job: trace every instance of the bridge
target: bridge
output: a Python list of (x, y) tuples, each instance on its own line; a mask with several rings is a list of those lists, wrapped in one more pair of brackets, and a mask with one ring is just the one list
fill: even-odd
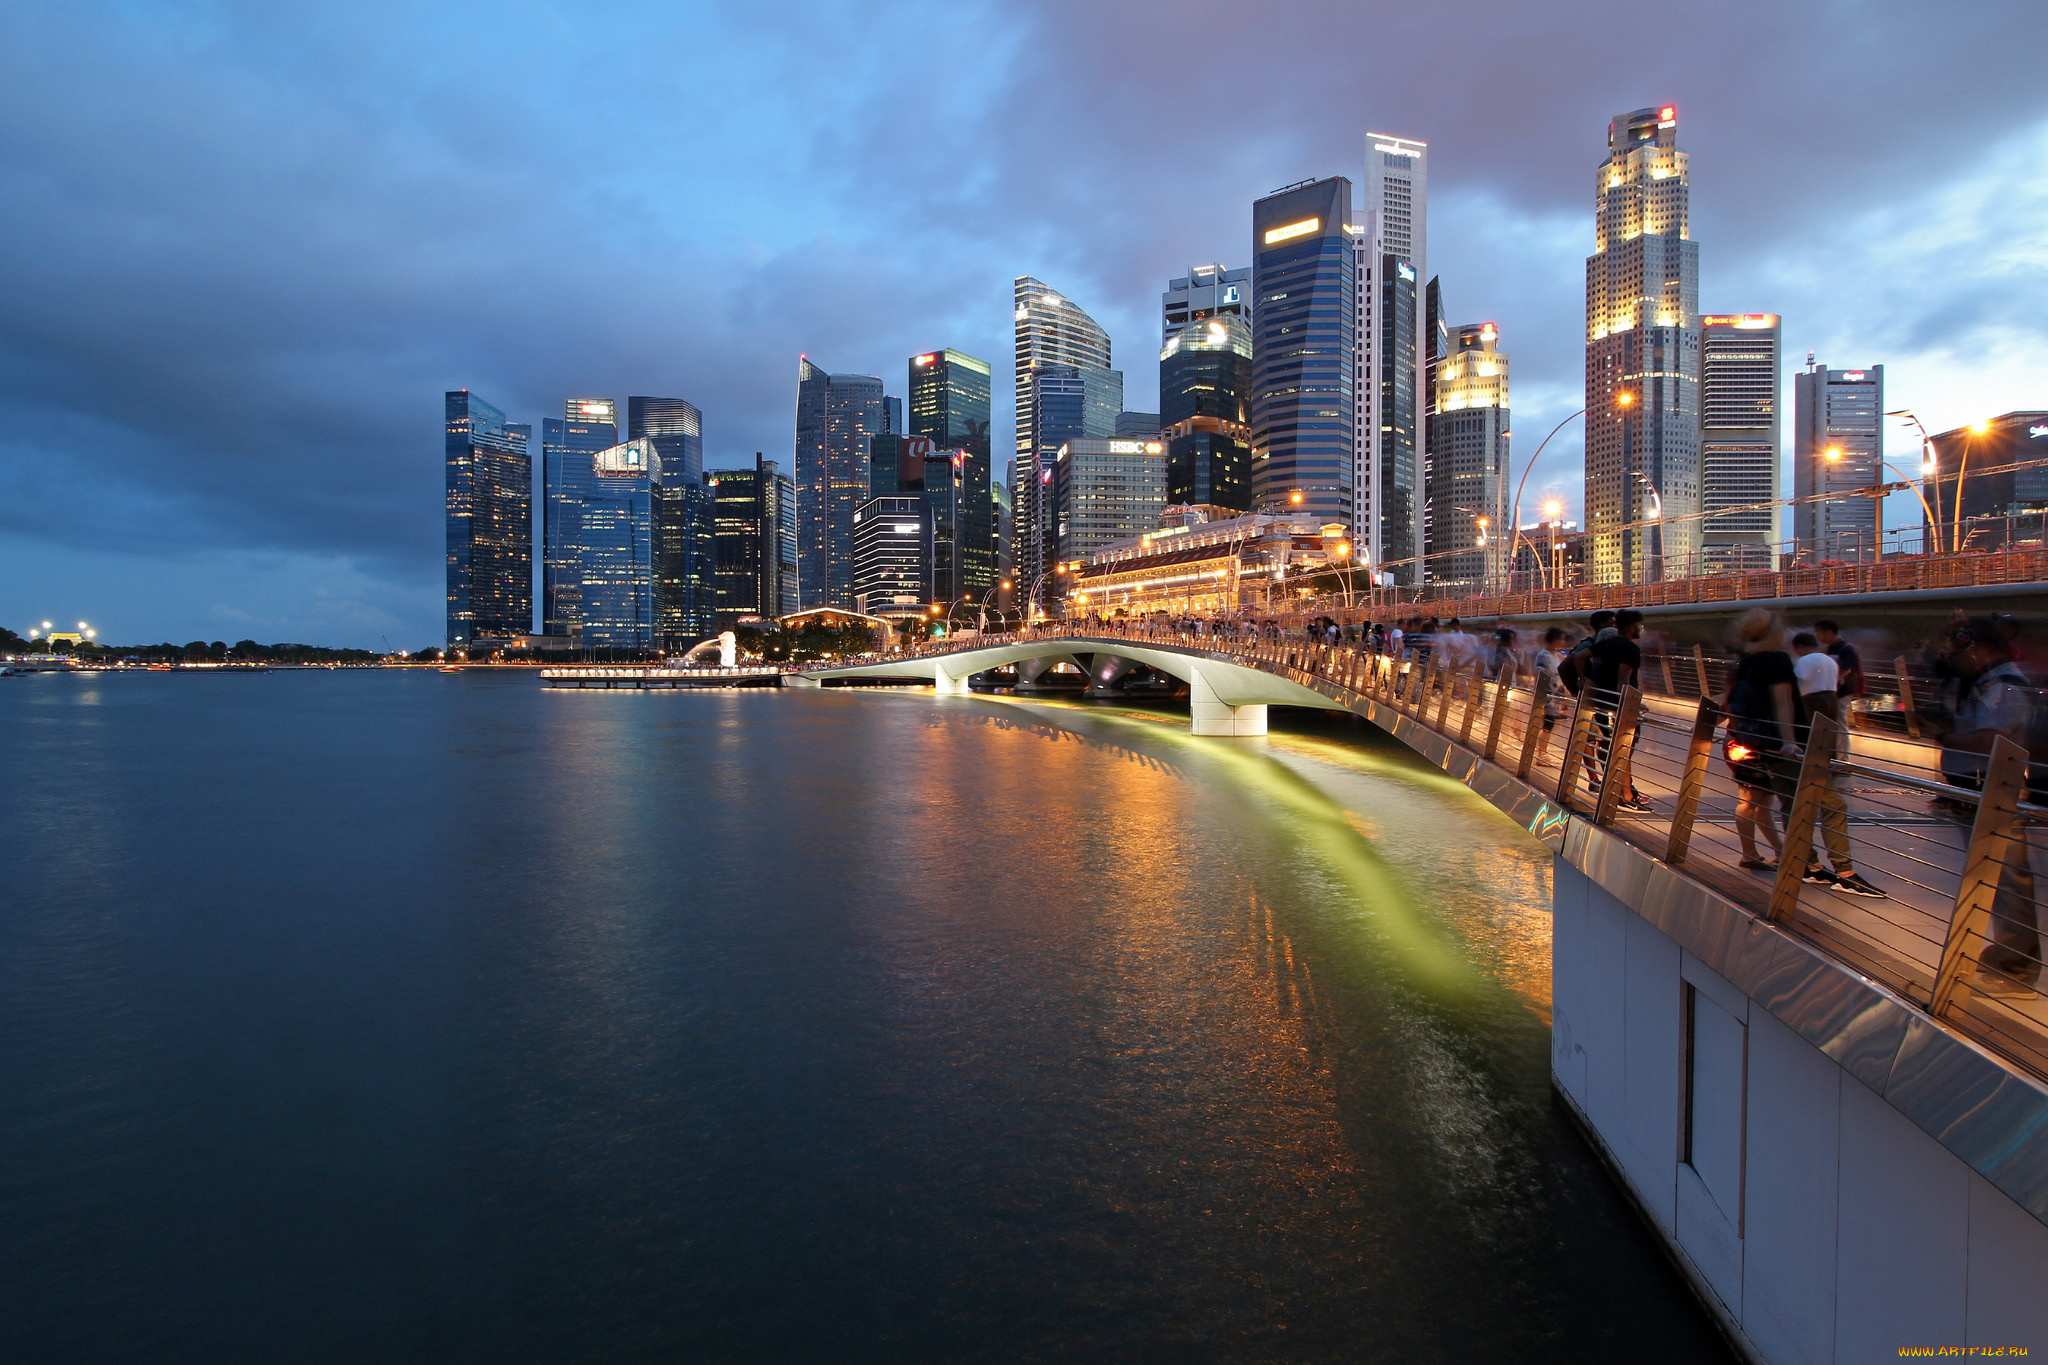
[[(1097, 676), (1137, 663), (1187, 681), (1197, 735), (1263, 735), (1268, 705), (1309, 706), (1358, 714), (1477, 792), (1553, 851), (1553, 1085), (1734, 1343), (1751, 1359), (1775, 1362), (1894, 1358), (1900, 1345), (2048, 1344), (2048, 1002), (2027, 965), (2042, 954), (2012, 927), (2034, 915), (2034, 841), (2048, 816), (2029, 796), (2026, 751), (2001, 738), (1986, 757), (1980, 792), (1946, 781), (1939, 749), (1918, 737), (1912, 677), (1895, 671), (1897, 732), (1812, 726), (1775, 871), (1745, 869), (1733, 824), (1737, 788), (1714, 751), (1725, 665), (1700, 653), (1646, 663), (1643, 689), (1547, 695), (1537, 679), (1457, 665), (1446, 653), (1395, 658), (1346, 646), (1133, 626), (1059, 625), (1030, 634), (934, 643), (899, 656), (800, 667), (786, 686), (877, 678), (928, 679), (940, 694), (963, 694), (975, 673), (1043, 658), (1078, 663)], [(1852, 840), (1855, 868), (1889, 894), (1871, 899), (1802, 879), (1822, 845), (1837, 863)], [(2022, 947), (1999, 960), (1993, 942)]]

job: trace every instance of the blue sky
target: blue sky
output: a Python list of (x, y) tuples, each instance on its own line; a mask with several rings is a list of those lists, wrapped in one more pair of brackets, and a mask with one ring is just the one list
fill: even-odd
[[(416, 647), (441, 636), (440, 393), (465, 386), (534, 423), (575, 394), (673, 393), (705, 409), (710, 464), (789, 454), (797, 354), (902, 385), (909, 354), (952, 344), (996, 365), (998, 447), (1007, 428), (1011, 277), (1029, 272), (1071, 295), (1109, 328), (1136, 408), (1156, 386), (1157, 291), (1192, 262), (1247, 260), (1250, 199), (1292, 180), (1358, 171), (1368, 126), (1432, 143), (1431, 257), (1455, 320), (1495, 319), (1514, 361), (1515, 428), (1538, 435), (1578, 406), (1583, 263), (1607, 117), (1646, 104), (1679, 106), (1707, 310), (1784, 313), (1787, 358), (1887, 367), (1889, 406), (1914, 406), (1933, 428), (2048, 401), (2048, 97), (2033, 69), (2048, 12), (2033, 4), (1727, 3), (1670, 19), (1636, 5), (1393, 7), (1367, 3), (838, 5), (17, 3), (0, 10), (0, 246), (12, 267), (0, 319), (0, 623), (91, 619), (108, 640), (241, 638)], [(1578, 502), (1577, 430), (1554, 441), (1529, 486)]]

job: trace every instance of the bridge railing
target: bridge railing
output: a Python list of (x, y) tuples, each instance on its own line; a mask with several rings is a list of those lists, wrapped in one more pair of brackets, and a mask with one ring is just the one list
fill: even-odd
[(1647, 662), (1637, 688), (1570, 694), (1513, 660), (1497, 673), (1485, 661), (1420, 648), (1397, 658), (1349, 645), (1128, 623), (1057, 626), (1058, 636), (1141, 642), (1217, 654), (1301, 682), (1347, 707), (1371, 702), (1445, 737), (1540, 789), (1573, 817), (1592, 821), (1880, 983), (1943, 1023), (2038, 1076), (2048, 1076), (2048, 994), (2044, 994), (2035, 869), (2048, 867), (2048, 758), (2033, 764), (2024, 746), (2002, 734), (1980, 750), (1938, 746), (1902, 729), (1850, 729), (1826, 717), (1798, 727), (1795, 744), (1775, 751), (1722, 714), (1728, 665), (1698, 657)]

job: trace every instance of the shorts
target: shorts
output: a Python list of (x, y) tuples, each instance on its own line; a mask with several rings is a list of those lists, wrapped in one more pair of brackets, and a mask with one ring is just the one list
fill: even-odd
[(1725, 760), (1738, 785), (1777, 796), (1782, 802), (1790, 803), (1796, 793), (1801, 765), (1801, 761), (1772, 754), (1759, 754), (1741, 761)]

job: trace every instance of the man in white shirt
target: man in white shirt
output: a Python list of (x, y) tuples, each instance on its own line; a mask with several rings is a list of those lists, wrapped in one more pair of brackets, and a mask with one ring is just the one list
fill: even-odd
[[(1804, 881), (1850, 894), (1873, 898), (1887, 898), (1887, 894), (1854, 871), (1848, 834), (1848, 811), (1831, 769), (1821, 775), (1819, 825), (1833, 871), (1824, 870), (1810, 854)], [(1840, 726), (1841, 718), (1838, 691), (1839, 668), (1835, 660), (1821, 648), (1814, 633), (1802, 630), (1792, 638), (1794, 668), (1801, 704), (1810, 725), (1813, 717), (1824, 717)], [(1837, 737), (1846, 739), (1846, 730), (1838, 727)]]

